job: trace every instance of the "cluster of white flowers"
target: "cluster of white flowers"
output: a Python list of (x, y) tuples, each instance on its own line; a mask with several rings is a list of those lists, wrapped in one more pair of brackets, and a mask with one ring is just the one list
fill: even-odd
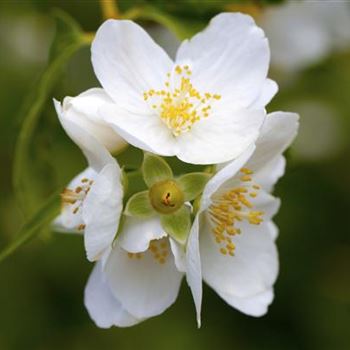
[[(277, 91), (276, 83), (267, 78), (270, 55), (268, 43), (263, 31), (257, 27), (251, 17), (237, 13), (224, 13), (215, 17), (204, 31), (183, 42), (178, 49), (174, 63), (140, 26), (128, 20), (107, 20), (98, 30), (92, 45), (92, 65), (102, 88), (91, 89), (74, 98), (66, 97), (62, 103), (54, 102), (62, 127), (87, 157), (88, 168), (73, 179), (62, 193), (62, 213), (53, 224), (62, 231), (83, 233), (87, 258), (96, 264), (85, 289), (85, 304), (91, 317), (99, 327), (130, 326), (161, 313), (175, 302), (184, 275), (192, 292), (200, 326), (203, 280), (230, 305), (248, 315), (259, 316), (264, 315), (273, 298), (273, 287), (278, 271), (278, 260), (275, 242), (278, 230), (271, 220), (279, 206), (279, 201), (269, 193), (284, 171), (285, 161), (282, 154), (295, 137), (298, 126), (298, 115), (279, 111), (268, 115), (264, 108)], [(141, 171), (145, 185), (143, 191), (126, 196), (128, 173), (120, 168), (112, 154), (122, 151), (128, 144), (145, 151)], [(174, 175), (164, 156), (176, 156), (180, 161), (196, 165), (202, 171)]]

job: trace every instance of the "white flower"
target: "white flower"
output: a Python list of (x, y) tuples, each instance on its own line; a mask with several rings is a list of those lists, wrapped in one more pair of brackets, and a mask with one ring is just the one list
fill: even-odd
[(99, 28), (92, 46), (92, 62), (97, 78), (114, 103), (100, 108), (101, 116), (124, 138), (132, 145), (163, 156), (176, 156), (184, 162), (196, 164), (208, 164), (228, 161), (240, 155), (258, 136), (260, 128), (265, 118), (265, 106), (277, 91), (277, 85), (267, 77), (270, 54), (267, 40), (262, 30), (256, 26), (251, 17), (240, 14), (223, 13), (215, 17), (206, 29), (189, 40), (185, 40), (178, 49), (175, 62), (155, 43), (143, 29), (133, 22), (124, 20), (108, 20)]
[(84, 232), (84, 238), (87, 257), (91, 262), (100, 259), (104, 253), (109, 251), (119, 225), (119, 221), (122, 210), (122, 206), (123, 190), (121, 182), (121, 171), (118, 164), (105, 148), (88, 132), (88, 128), (84, 128), (85, 124), (80, 123), (74, 118), (69, 118), (70, 114), (65, 113), (58, 101), (54, 101), (56, 110), (60, 121), (63, 127), (72, 140), (81, 148), (88, 161), (88, 168), (74, 178), (68, 185), (62, 194), (62, 201), (63, 203), (61, 215), (56, 219), (54, 224), (59, 230), (63, 231)]
[(272, 57), (271, 56), (272, 64), (289, 71), (297, 71), (322, 60), (334, 50), (341, 50), (345, 48), (349, 48), (350, 38), (350, 8), (347, 1), (290, 1), (280, 6), (270, 7), (264, 12), (260, 23), (269, 38), (271, 47)]
[(194, 222), (189, 238), (187, 252), (187, 278), (193, 294), (197, 310), (198, 323), (200, 323), (200, 315), (202, 292), (201, 282), (202, 276), (204, 281), (211, 287), (230, 305), (246, 314), (254, 316), (262, 316), (266, 311), (273, 298), (273, 287), (278, 271), (278, 259), (276, 247), (274, 242), (277, 235), (277, 229), (272, 220), (273, 215), (277, 212), (280, 201), (269, 194), (273, 186), (284, 171), (285, 160), (281, 153), (289, 146), (296, 134), (298, 125), (298, 115), (290, 113), (275, 112), (267, 116), (259, 138), (256, 143), (256, 147), (252, 146), (238, 158), (222, 168), (207, 184), (203, 192), (199, 210)]
[(65, 97), (62, 103), (62, 113), (64, 114), (64, 118), (72, 121), (77, 124), (83, 129), (92, 135), (111, 152), (115, 153), (123, 149), (127, 145), (126, 141), (122, 138), (108, 125), (99, 117), (98, 110), (102, 105), (113, 103), (113, 102), (102, 88), (92, 88), (82, 93), (76, 97)]
[(184, 271), (184, 261), (183, 250), (180, 245), (165, 233), (161, 226), (160, 221), (157, 217), (142, 220), (132, 217), (126, 217), (123, 227), (117, 238), (112, 250), (105, 263), (104, 268), (101, 261), (97, 263), (88, 281), (85, 292), (85, 304), (91, 317), (99, 327), (106, 328), (113, 326), (124, 327), (131, 326), (142, 321), (147, 318), (160, 314), (176, 301)]

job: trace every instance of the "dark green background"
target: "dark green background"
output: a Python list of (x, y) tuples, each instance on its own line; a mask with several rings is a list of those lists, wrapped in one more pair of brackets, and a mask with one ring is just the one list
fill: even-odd
[[(334, 55), (306, 70), (291, 83), (282, 85), (269, 110), (296, 110), (300, 101), (310, 100), (326, 102), (336, 112), (334, 117), (346, 137), (338, 151), (330, 156), (306, 160), (295, 149), (288, 152), (288, 172), (276, 188), (276, 194), (282, 198), (282, 208), (276, 218), (280, 231), (278, 243), (281, 267), (275, 290), (275, 299), (267, 315), (258, 319), (248, 317), (229, 307), (210, 290), (205, 287), (201, 330), (196, 329), (194, 309), (190, 294), (185, 282), (176, 304), (162, 315), (129, 329), (100, 330), (91, 322), (83, 304), (83, 290), (92, 265), (87, 262), (81, 238), (76, 236), (43, 234), (38, 238), (22, 248), (0, 265), (0, 349), (161, 349), (235, 349), (239, 350), (320, 349), (350, 350), (350, 231), (349, 227), (350, 199), (350, 148), (349, 144), (350, 118), (350, 52)], [(30, 92), (45, 66), (47, 54), (54, 32), (51, 10), (56, 7), (66, 10), (86, 31), (95, 31), (102, 21), (98, 1), (28, 1), (0, 1), (0, 192), (0, 248), (9, 242), (24, 220), (13, 197), (11, 178), (15, 142), (23, 116), (19, 112), (24, 96)], [(79, 151), (66, 136), (58, 124), (51, 101), (48, 100), (30, 149), (32, 172), (34, 176), (33, 189), (43, 197), (63, 184), (84, 167), (84, 160)], [(74, 95), (97, 84), (91, 69), (88, 48), (80, 51), (70, 60), (52, 95), (60, 99), (66, 95)], [(150, 2), (176, 17), (203, 23), (231, 1), (180, 1), (174, 5), (159, 0)], [(129, 1), (123, 0), (120, 7), (126, 8), (146, 1)], [(317, 128), (309, 135), (310, 143), (318, 136)], [(279, 81), (283, 76), (272, 72), (272, 77)], [(317, 113), (310, 118), (319, 118)]]

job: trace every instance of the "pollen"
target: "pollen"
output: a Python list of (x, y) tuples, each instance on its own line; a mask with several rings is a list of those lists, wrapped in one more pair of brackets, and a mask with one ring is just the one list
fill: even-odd
[(213, 226), (212, 232), (215, 242), (218, 244), (220, 253), (224, 255), (234, 256), (235, 246), (232, 239), (237, 235), (241, 234), (241, 229), (237, 227), (237, 223), (245, 221), (253, 225), (259, 225), (263, 220), (264, 212), (255, 210), (250, 198), (257, 198), (260, 186), (254, 183), (252, 177), (253, 172), (245, 168), (240, 169), (241, 175), (240, 179), (243, 183), (241, 186), (230, 189), (213, 200), (212, 204), (209, 208), (209, 213)]
[(188, 65), (176, 65), (172, 72), (167, 73), (167, 79), (162, 90), (157, 90), (151, 89), (143, 93), (143, 100), (150, 103), (150, 107), (157, 113), (162, 120), (172, 132), (174, 136), (178, 136), (183, 133), (190, 131), (193, 125), (202, 119), (209, 117), (212, 104), (221, 99), (221, 95), (207, 92), (199, 92), (193, 85), (190, 78), (193, 73)]
[(150, 242), (149, 249), (153, 257), (156, 262), (162, 265), (165, 264), (166, 261), (169, 254), (169, 245), (168, 240), (163, 238), (164, 239), (157, 240), (153, 240)]

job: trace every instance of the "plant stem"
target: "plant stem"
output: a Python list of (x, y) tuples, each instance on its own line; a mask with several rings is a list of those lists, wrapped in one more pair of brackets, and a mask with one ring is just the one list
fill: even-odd
[(102, 13), (102, 15), (105, 20), (110, 19), (116, 19), (120, 18), (120, 13), (117, 4), (116, 0), (99, 0)]

